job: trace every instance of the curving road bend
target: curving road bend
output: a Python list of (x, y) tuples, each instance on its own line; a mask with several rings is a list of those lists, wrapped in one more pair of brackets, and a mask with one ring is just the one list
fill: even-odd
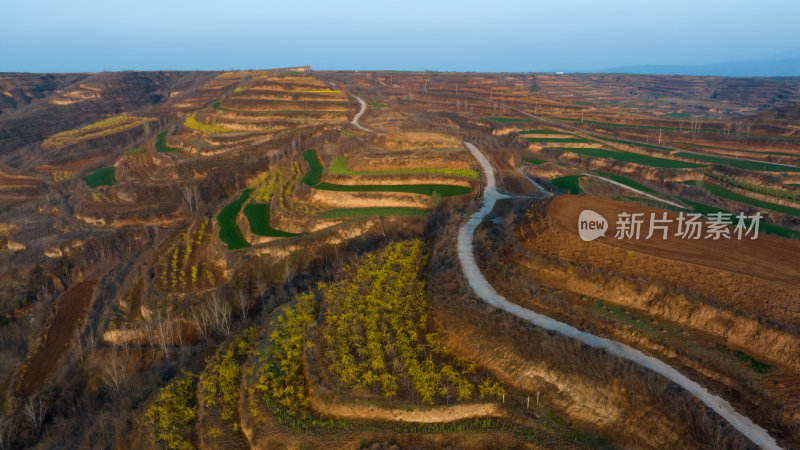
[(351, 121), (351, 124), (361, 131), (373, 133), (375, 131), (362, 126), (359, 122), (359, 120), (366, 110), (367, 106), (364, 100), (357, 96), (353, 95), (353, 96), (360, 104), (361, 108), (356, 114)]
[(492, 210), (497, 200), (508, 197), (497, 191), (494, 171), (488, 159), (471, 143), (464, 144), (480, 164), (487, 180), (482, 207), (460, 228), (457, 241), (458, 254), (464, 275), (471, 287), (482, 300), (495, 307), (501, 309), (544, 329), (556, 332), (635, 363), (667, 378), (695, 396), (755, 444), (766, 449), (780, 449), (775, 440), (763, 429), (746, 417), (740, 414), (725, 400), (709, 392), (697, 383), (693, 381), (659, 359), (652, 357), (622, 343), (581, 331), (569, 325), (514, 304), (498, 294), (482, 274), (473, 254), (473, 237), (475, 229)]

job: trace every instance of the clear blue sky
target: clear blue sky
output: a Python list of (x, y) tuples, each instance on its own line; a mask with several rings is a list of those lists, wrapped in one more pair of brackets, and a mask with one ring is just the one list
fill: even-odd
[(800, 3), (796, 0), (552, 0), (545, 2), (528, 1), (418, 0), (388, 2), (377, 0), (308, 1), (232, 0), (119, 0), (1, 0), (0, 71), (77, 72), (110, 70), (209, 69), (249, 69), (311, 64), (315, 69), (362, 69), (510, 71), (585, 71), (632, 64), (694, 64), (764, 57), (800, 47)]

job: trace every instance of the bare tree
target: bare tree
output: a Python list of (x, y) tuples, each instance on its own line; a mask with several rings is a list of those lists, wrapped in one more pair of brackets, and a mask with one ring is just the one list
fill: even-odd
[(172, 330), (170, 324), (170, 318), (161, 316), (160, 312), (156, 318), (155, 325), (157, 335), (158, 343), (167, 358), (169, 357), (169, 348), (171, 340), (170, 337)]
[(43, 398), (35, 396), (31, 396), (26, 402), (23, 408), (24, 415), (27, 417), (36, 435), (40, 435), (42, 430), (43, 425), (46, 412), (46, 404)]
[(206, 342), (209, 338), (209, 328), (211, 321), (208, 307), (203, 304), (199, 304), (190, 309), (189, 314), (190, 319), (195, 325), (203, 337)]
[(11, 437), (12, 423), (11, 419), (8, 417), (0, 417), (0, 449), (4, 449), (9, 447), (9, 442)]
[(196, 213), (198, 209), (199, 205), (199, 190), (197, 184), (191, 183), (185, 183), (181, 184), (180, 188), (187, 210), (192, 214)]
[(250, 301), (249, 297), (247, 293), (244, 289), (238, 289), (236, 296), (236, 303), (240, 310), (242, 321), (246, 320), (247, 311), (249, 308)]
[(116, 393), (119, 393), (123, 386), (125, 385), (127, 378), (126, 360), (122, 360), (119, 356), (117, 351), (112, 351), (110, 357), (103, 361), (103, 380), (107, 387), (108, 387)]
[(232, 313), (230, 305), (225, 301), (216, 292), (212, 294), (212, 299), (210, 303), (211, 318), (216, 332), (224, 336), (230, 335), (231, 321), (231, 315)]

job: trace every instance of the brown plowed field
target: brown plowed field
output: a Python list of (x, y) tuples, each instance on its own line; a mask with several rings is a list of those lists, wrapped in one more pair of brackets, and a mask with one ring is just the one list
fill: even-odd
[(45, 336), (44, 341), (36, 352), (29, 360), (25, 367), (18, 385), (17, 390), (21, 395), (31, 395), (43, 388), (48, 378), (57, 370), (60, 357), (68, 348), (74, 336), (74, 332), (84, 318), (94, 296), (95, 288), (98, 284), (97, 280), (89, 280), (75, 285), (58, 298), (55, 314)]
[(7, 188), (37, 188), (43, 184), (41, 179), (34, 177), (8, 175), (0, 172), (0, 189)]
[[(717, 241), (709, 239), (683, 239), (674, 236), (677, 231), (677, 222), (670, 223), (668, 239), (664, 240), (658, 230), (650, 240), (643, 239), (647, 236), (650, 213), (655, 213), (657, 218), (661, 218), (663, 210), (656, 209), (599, 197), (583, 196), (561, 196), (554, 199), (550, 205), (549, 216), (555, 219), (561, 227), (573, 234), (578, 234), (578, 216), (584, 209), (590, 209), (604, 216), (610, 225), (605, 238), (599, 238), (596, 242), (665, 258), (677, 260), (742, 274), (773, 281), (781, 282), (796, 286), (800, 285), (800, 264), (795, 263), (800, 259), (800, 242), (761, 233), (755, 241), (746, 236), (740, 241), (731, 233), (732, 239), (721, 239)], [(633, 213), (645, 213), (640, 240), (616, 239), (615, 234), (617, 215), (622, 212)], [(668, 212), (668, 218), (674, 220), (678, 217), (678, 213)]]

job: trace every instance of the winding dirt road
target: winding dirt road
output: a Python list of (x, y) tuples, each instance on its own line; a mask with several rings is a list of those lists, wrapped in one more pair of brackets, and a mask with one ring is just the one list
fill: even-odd
[(367, 106), (364, 100), (357, 96), (353, 95), (354, 98), (360, 103), (361, 109), (356, 114), (351, 121), (351, 124), (361, 131), (373, 133), (375, 131), (362, 126), (359, 122), (359, 120), (366, 110)]
[(544, 329), (556, 332), (635, 363), (667, 378), (695, 396), (755, 444), (766, 449), (780, 449), (776, 441), (763, 429), (746, 417), (736, 412), (726, 400), (712, 394), (702, 387), (659, 359), (652, 357), (622, 343), (581, 331), (569, 325), (514, 304), (498, 294), (482, 274), (473, 254), (473, 237), (475, 229), (492, 210), (497, 200), (508, 197), (497, 191), (494, 171), (488, 159), (471, 143), (464, 144), (480, 164), (487, 180), (482, 207), (463, 225), (459, 232), (457, 242), (459, 259), (466, 279), (474, 291), (483, 301), (497, 308), (501, 309)]

